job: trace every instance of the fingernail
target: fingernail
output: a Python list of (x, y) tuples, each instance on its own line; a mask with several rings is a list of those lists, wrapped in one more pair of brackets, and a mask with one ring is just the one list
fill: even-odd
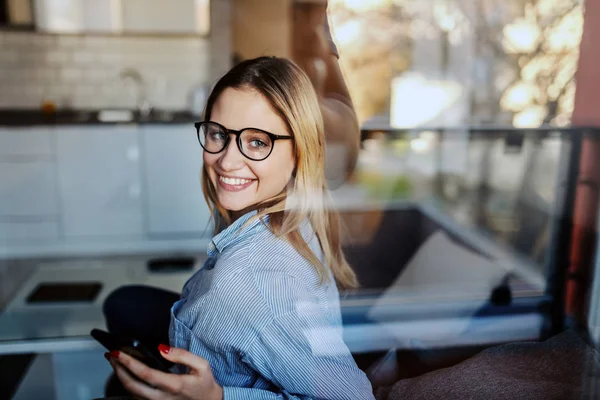
[(104, 358), (105, 356), (106, 360), (110, 361), (111, 357), (110, 353), (106, 352), (105, 354), (104, 352)]
[(118, 359), (120, 354), (119, 351), (112, 351), (110, 352), (110, 356), (111, 356)]
[(171, 349), (170, 346), (164, 345), (165, 344), (160, 344), (158, 347), (159, 351), (163, 353), (167, 354), (169, 353)]

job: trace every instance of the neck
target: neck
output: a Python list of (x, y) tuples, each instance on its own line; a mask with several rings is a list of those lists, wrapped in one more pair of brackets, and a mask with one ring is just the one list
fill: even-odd
[[(276, 198), (257, 204), (252, 205), (240, 210), (235, 211), (227, 210), (232, 223), (242, 216), (249, 212), (256, 210), (263, 210), (276, 204), (282, 200), (282, 198), (277, 198)], [(285, 198), (285, 194), (284, 196), (283, 198)]]
[(245, 214), (256, 209), (256, 205), (252, 205), (241, 210), (235, 211), (229, 211), (232, 223)]

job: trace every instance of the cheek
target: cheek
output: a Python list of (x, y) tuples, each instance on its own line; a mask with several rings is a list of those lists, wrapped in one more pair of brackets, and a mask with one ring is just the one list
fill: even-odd
[(295, 166), (293, 161), (288, 158), (280, 158), (278, 159), (274, 158), (271, 162), (254, 166), (253, 173), (257, 176), (264, 187), (268, 187), (270, 191), (278, 192), (286, 186), (291, 178)]
[(207, 176), (209, 181), (214, 185), (216, 185), (216, 173), (214, 169), (214, 167), (218, 160), (218, 158), (211, 154), (205, 152), (203, 158), (203, 166), (200, 170), (206, 170)]
[(203, 152), (203, 162), (205, 166), (209, 172), (213, 169), (212, 168), (216, 162), (218, 157), (215, 157), (215, 155), (205, 152)]

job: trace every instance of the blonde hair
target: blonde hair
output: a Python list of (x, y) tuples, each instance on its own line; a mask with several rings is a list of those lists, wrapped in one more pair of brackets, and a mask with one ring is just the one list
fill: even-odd
[[(282, 58), (272, 57), (261, 57), (244, 61), (234, 67), (218, 81), (208, 98), (205, 111), (205, 120), (210, 120), (211, 112), (215, 103), (222, 92), (228, 88), (254, 90), (262, 95), (286, 124), (289, 132), (294, 138), (295, 162), (296, 167), (292, 180), (284, 192), (253, 207), (258, 210), (257, 219), (269, 215), (270, 228), (276, 235), (284, 238), (308, 261), (315, 267), (322, 283), (329, 279), (328, 269), (330, 269), (338, 285), (343, 288), (354, 288), (358, 285), (355, 273), (348, 264), (342, 252), (339, 215), (332, 209), (332, 203), (328, 193), (325, 175), (325, 141), (323, 120), (317, 95), (307, 75), (293, 62)], [(219, 204), (214, 186), (208, 176), (207, 170), (203, 167), (202, 176), (202, 186), (205, 198), (215, 219), (215, 233), (223, 229), (223, 223), (228, 226), (232, 221), (231, 213)], [(313, 253), (300, 233), (300, 226), (305, 219), (309, 221), (319, 241), (324, 257), (324, 263)]]

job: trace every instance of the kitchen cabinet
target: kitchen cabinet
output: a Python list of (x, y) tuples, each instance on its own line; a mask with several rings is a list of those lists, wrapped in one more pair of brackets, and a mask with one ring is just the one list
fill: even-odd
[(57, 33), (126, 33), (145, 34), (149, 33), (172, 34), (208, 34), (209, 26), (209, 0), (154, 0), (150, 2), (146, 0), (34, 0), (35, 20), (36, 27), (39, 31)]
[(208, 34), (209, 22), (209, 0), (179, 0), (175, 1), (167, 0), (154, 0), (149, 8), (147, 0), (121, 0), (122, 14), (122, 22), (123, 32), (127, 33), (131, 32), (136, 33), (165, 33), (188, 34)]
[(59, 212), (54, 153), (54, 139), (52, 129), (45, 127), (40, 128), (0, 128), (0, 242), (26, 241), (33, 240), (55, 240), (59, 237), (58, 226), (58, 216)]
[(181, 125), (150, 125), (142, 128), (142, 155), (145, 174), (145, 215), (148, 235), (157, 237), (173, 235), (199, 237), (211, 235), (210, 214), (204, 199), (201, 186), (202, 149), (197, 140), (193, 124), (183, 124)]
[(0, 162), (0, 242), (18, 242), (54, 240), (59, 238), (58, 221), (58, 206), (54, 164), (47, 161), (30, 161), (26, 162)]
[(8, 26), (21, 26), (25, 27), (33, 25), (33, 15), (32, 4), (30, 1), (14, 0), (8, 0), (5, 4), (5, 9), (7, 13), (8, 17)]
[(175, 248), (182, 251), (198, 251), (212, 236), (210, 213), (203, 197), (200, 180), (202, 153), (192, 124), (132, 124), (60, 125), (30, 128), (0, 127), (0, 258), (21, 257), (31, 254), (37, 257), (44, 254), (71, 254), (170, 251)]
[(121, 5), (120, 0), (35, 0), (34, 4), (36, 29), (43, 32), (62, 33), (81, 33), (86, 32), (109, 33), (119, 32), (121, 29)]
[(13, 128), (0, 128), (0, 160), (6, 161), (11, 160), (24, 161), (23, 156), (30, 160), (53, 157), (54, 151), (54, 141), (53, 130), (49, 127), (37, 127), (33, 128), (25, 127)]
[(62, 221), (65, 237), (69, 239), (88, 236), (140, 236), (143, 231), (140, 168), (138, 138), (140, 129), (136, 126), (118, 126), (87, 126), (61, 127), (57, 133), (58, 179), (62, 203)]
[(49, 161), (29, 161), (25, 162), (0, 162), (0, 217), (15, 217), (52, 216), (57, 214), (57, 199), (54, 163)]

